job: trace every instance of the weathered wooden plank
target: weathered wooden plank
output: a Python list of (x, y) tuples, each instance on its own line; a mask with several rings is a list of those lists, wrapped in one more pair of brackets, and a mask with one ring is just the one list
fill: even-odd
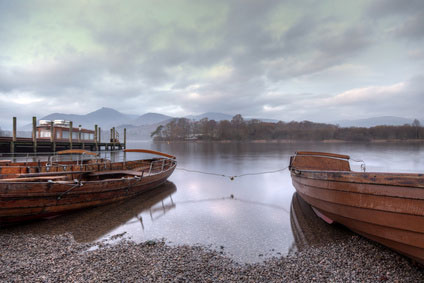
[(293, 184), (300, 193), (329, 202), (343, 204), (343, 205), (366, 208), (384, 211), (408, 214), (415, 215), (424, 216), (424, 199), (413, 199), (396, 197), (386, 196), (379, 196), (353, 193), (344, 191), (328, 190), (317, 187), (309, 186), (303, 184), (299, 182), (294, 177)]
[(347, 168), (348, 161), (339, 156), (332, 154), (326, 154), (310, 152), (303, 152), (300, 154), (292, 157), (290, 166), (293, 185), (301, 197), (312, 206), (324, 217), (344, 225), (354, 231), (424, 263), (424, 174), (398, 173), (364, 172), (353, 172)]

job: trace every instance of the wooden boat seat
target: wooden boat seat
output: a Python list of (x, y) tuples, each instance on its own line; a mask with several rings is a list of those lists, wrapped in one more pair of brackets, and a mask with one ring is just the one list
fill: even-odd
[(316, 170), (339, 171), (351, 171), (349, 161), (348, 162), (349, 156), (345, 155), (331, 154), (327, 153), (306, 152), (296, 153), (296, 155), (291, 157), (290, 162), (290, 168), (300, 170)]
[(59, 171), (55, 172), (49, 172), (31, 173), (27, 173), (19, 174), (18, 177), (23, 177), (21, 178), (28, 177), (35, 177), (54, 176), (62, 175), (79, 174), (84, 174), (91, 173), (94, 171)]
[(317, 156), (324, 156), (337, 158), (346, 159), (350, 159), (350, 156), (346, 155), (332, 153), (322, 152), (318, 152), (302, 151), (298, 151), (300, 152), (296, 152), (297, 157), (298, 156), (302, 155)]
[(67, 176), (39, 176), (41, 177), (37, 177), (19, 178), (15, 178), (1, 179), (0, 182), (29, 182), (46, 181), (50, 180), (55, 181), (62, 181), (67, 179)]
[(139, 176), (139, 177), (143, 176), (143, 172), (136, 171), (132, 170), (107, 170), (109, 171), (105, 171), (93, 172), (88, 175), (91, 177), (108, 175), (128, 175)]
[(149, 170), (150, 166), (148, 165), (149, 166), (144, 166), (133, 168), (132, 171), (135, 171), (140, 172), (144, 170), (144, 171)]

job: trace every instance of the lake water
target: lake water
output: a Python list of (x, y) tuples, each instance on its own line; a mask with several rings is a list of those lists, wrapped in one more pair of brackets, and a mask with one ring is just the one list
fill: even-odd
[[(351, 232), (324, 224), (311, 213), (298, 199), (293, 188), (288, 170), (267, 174), (249, 175), (231, 180), (227, 177), (194, 173), (181, 170), (176, 170), (163, 187), (125, 202), (86, 210), (59, 217), (46, 221), (40, 221), (8, 229), (15, 229), (33, 233), (57, 233), (70, 232), (78, 242), (89, 242), (114, 239), (117, 234), (137, 242), (164, 238), (169, 244), (198, 244), (218, 250), (240, 262), (257, 262), (270, 257), (284, 255), (303, 247), (300, 245), (319, 243), (332, 237), (349, 236)], [(300, 150), (323, 151), (350, 155), (353, 159), (361, 159), (365, 161), (367, 171), (409, 172), (424, 172), (424, 146), (417, 144), (396, 144), (392, 143), (370, 144), (316, 144), (310, 143), (298, 144), (260, 143), (158, 143), (133, 141), (128, 143), (128, 148), (148, 148), (175, 155), (178, 161), (178, 168), (207, 172), (232, 176), (241, 174), (273, 171), (287, 167), (290, 155)], [(360, 171), (360, 163), (352, 162), (352, 169)], [(127, 154), (127, 159), (141, 158), (136, 154)]]

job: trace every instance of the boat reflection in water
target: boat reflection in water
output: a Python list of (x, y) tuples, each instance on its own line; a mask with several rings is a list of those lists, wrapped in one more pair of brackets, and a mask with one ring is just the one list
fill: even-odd
[[(173, 208), (175, 208), (175, 204), (172, 199), (172, 195), (177, 191), (176, 187), (174, 183), (167, 181), (165, 184), (153, 190), (144, 193), (127, 201), (93, 209), (92, 213), (86, 216), (83, 222), (76, 226), (72, 233), (76, 241), (81, 242), (92, 242), (105, 237), (109, 233), (123, 225), (136, 222), (140, 222), (141, 227), (144, 229), (143, 219), (141, 216), (142, 212), (148, 212), (153, 220), (157, 219)], [(86, 227), (82, 230), (78, 229), (78, 227)]]
[(103, 238), (120, 227), (130, 223), (137, 222), (144, 228), (142, 214), (148, 213), (153, 221), (159, 218), (171, 209), (175, 208), (175, 204), (172, 199), (172, 195), (177, 191), (175, 184), (167, 180), (163, 185), (152, 190), (142, 193), (134, 198), (104, 206), (82, 210), (46, 221), (40, 221), (10, 228), (24, 233), (45, 234), (55, 234), (71, 233), (77, 242), (93, 242)]
[(297, 192), (293, 194), (290, 211), (290, 218), (291, 228), (294, 236), (296, 248), (299, 250), (303, 250), (314, 246), (318, 246), (332, 241), (332, 242), (345, 239), (353, 235), (349, 230), (340, 225), (329, 225), (327, 224), (315, 214), (310, 205), (303, 200)]

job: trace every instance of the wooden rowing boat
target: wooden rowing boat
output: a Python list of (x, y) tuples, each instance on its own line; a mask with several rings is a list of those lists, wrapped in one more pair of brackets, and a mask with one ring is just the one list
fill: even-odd
[(350, 169), (349, 156), (337, 154), (317, 152), (297, 152), (290, 160), (290, 169), (293, 184), (300, 196), (311, 205), (317, 215), (329, 223), (336, 222), (342, 224), (355, 232), (395, 250), (419, 262), (424, 264), (424, 174), (418, 174), (369, 172), (355, 172)]
[(176, 166), (176, 160), (174, 156), (155, 151), (139, 149), (129, 149), (125, 152), (151, 153), (162, 157), (129, 161), (113, 162), (104, 159), (68, 161), (64, 162), (53, 162), (49, 161), (28, 163), (28, 162), (13, 163), (11, 162), (0, 164), (0, 224), (9, 223), (45, 217), (83, 208), (107, 204), (132, 197), (140, 193), (157, 187), (164, 183), (174, 170)]

